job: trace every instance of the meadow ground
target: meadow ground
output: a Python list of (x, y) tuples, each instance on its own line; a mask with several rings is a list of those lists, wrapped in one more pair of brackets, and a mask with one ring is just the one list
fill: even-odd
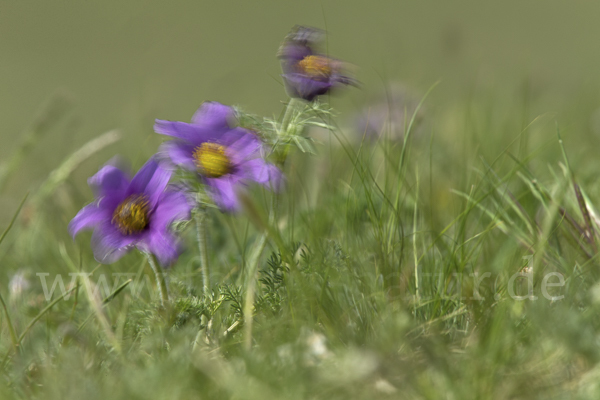
[[(516, 95), (482, 90), (456, 101), (429, 106), (427, 97), (413, 119), (384, 130), (381, 138), (367, 138), (348, 122), (330, 130), (308, 126), (304, 133), (315, 138), (315, 154), (292, 151), (284, 169), (287, 185), (274, 204), (269, 191), (252, 186), (243, 212), (236, 216), (209, 209), (207, 216), (211, 288), (204, 293), (194, 224), (180, 226), (186, 250), (168, 273), (170, 300), (161, 308), (154, 276), (145, 258), (135, 251), (110, 266), (95, 263), (86, 233), (73, 241), (65, 230), (69, 221), (93, 196), (88, 188), (70, 179), (70, 174), (96, 150), (117, 139), (112, 132), (71, 155), (28, 197), (1, 239), (0, 257), (9, 285), (2, 285), (0, 397), (24, 399), (201, 399), (306, 399), (507, 399), (597, 399), (600, 394), (600, 352), (598, 337), (600, 304), (598, 236), (600, 189), (596, 175), (600, 165), (593, 155), (599, 138), (588, 118), (596, 98), (586, 99), (588, 106), (565, 110), (568, 120), (587, 122), (564, 127), (555, 115), (524, 113), (539, 105)], [(264, 231), (268, 233), (265, 249), (260, 257), (251, 331), (244, 322), (249, 260)], [(4, 176), (7, 180), (39, 136), (63, 115), (53, 103), (32, 128)], [(323, 124), (347, 119), (318, 113)], [(277, 204), (276, 218), (268, 217), (270, 205)]]

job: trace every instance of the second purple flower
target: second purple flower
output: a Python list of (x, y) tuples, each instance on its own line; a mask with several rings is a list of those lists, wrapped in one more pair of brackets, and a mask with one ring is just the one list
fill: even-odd
[(238, 211), (240, 206), (236, 192), (250, 180), (276, 190), (280, 187), (282, 175), (279, 169), (262, 158), (263, 144), (257, 135), (252, 131), (235, 126), (236, 116), (233, 108), (216, 102), (205, 102), (195, 113), (190, 123), (161, 120), (156, 120), (154, 128), (157, 133), (170, 136), (175, 139), (162, 144), (161, 153), (167, 156), (176, 165), (186, 170), (196, 173), (207, 187), (209, 193), (217, 205), (224, 211)]

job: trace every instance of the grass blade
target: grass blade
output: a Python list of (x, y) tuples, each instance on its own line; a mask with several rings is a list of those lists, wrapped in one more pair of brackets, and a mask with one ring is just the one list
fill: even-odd
[[(17, 347), (19, 342), (17, 338), (15, 329), (7, 307), (5, 302), (0, 292), (0, 302), (1, 302), (5, 312), (12, 343), (14, 347)], [(5, 230), (0, 237), (0, 245), (12, 227), (24, 204), (29, 194), (26, 194), (20, 204), (17, 210), (14, 214), (9, 224)]]

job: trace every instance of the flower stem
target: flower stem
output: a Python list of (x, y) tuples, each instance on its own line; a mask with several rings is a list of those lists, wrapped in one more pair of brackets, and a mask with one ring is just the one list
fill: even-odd
[(2, 296), (0, 295), (0, 301), (4, 309), (6, 317), (6, 319), (12, 343), (15, 348), (18, 346), (17, 335), (16, 337), (16, 332), (12, 323), (10, 315), (7, 307)]
[(155, 275), (158, 290), (161, 303), (161, 306), (165, 306), (168, 301), (168, 289), (164, 274), (158, 268), (154, 255), (149, 253), (145, 253), (149, 263)]
[[(283, 119), (280, 126), (280, 132), (281, 136), (290, 136), (291, 124), (297, 112), (303, 104), (301, 100), (295, 98), (291, 98), (286, 108)], [(289, 142), (283, 146), (283, 149), (280, 154), (278, 162), (280, 166), (284, 165), (290, 148), (291, 146)]]
[(206, 209), (204, 206), (200, 205), (197, 209), (195, 216), (197, 232), (197, 238), (201, 262), (201, 267), (203, 282), (203, 289), (205, 295), (209, 293), (210, 287), (209, 261), (208, 256), (208, 251), (206, 227)]
[(301, 101), (295, 98), (291, 98), (287, 105), (281, 125), (281, 131), (287, 133), (288, 128), (290, 123), (291, 122), (296, 110), (302, 103)]
[[(246, 290), (243, 309), (244, 327), (244, 348), (250, 351), (252, 340), (253, 313), (256, 287), (259, 260), (267, 242), (268, 234), (266, 230), (261, 235), (257, 241), (254, 250), (248, 263)], [(291, 98), (286, 108), (281, 124), (281, 135), (289, 135), (290, 125), (297, 111), (303, 103), (299, 100), (295, 98)], [(273, 192), (271, 200), (271, 209), (269, 215), (269, 224), (271, 225), (275, 223), (278, 200), (277, 194)], [(280, 166), (283, 167), (289, 151), (290, 145), (286, 143), (279, 159)]]
[(262, 233), (257, 242), (254, 251), (248, 264), (248, 271), (246, 285), (246, 290), (243, 309), (244, 325), (244, 347), (247, 351), (251, 349), (252, 335), (253, 314), (257, 275), (259, 259), (266, 245), (267, 236), (267, 232)]

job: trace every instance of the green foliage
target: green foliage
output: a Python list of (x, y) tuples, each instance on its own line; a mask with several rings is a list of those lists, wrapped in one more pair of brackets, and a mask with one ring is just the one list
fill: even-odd
[(264, 312), (270, 312), (273, 316), (278, 315), (281, 309), (285, 294), (284, 277), (284, 273), (290, 270), (284, 266), (281, 255), (273, 253), (267, 261), (267, 267), (261, 270), (260, 273), (259, 282), (263, 284), (263, 294), (259, 296), (255, 304), (256, 310)]
[[(419, 399), (596, 399), (600, 394), (600, 352), (597, 344), (600, 327), (599, 216), (596, 205), (600, 200), (596, 160), (573, 157), (595, 142), (586, 130), (556, 133), (555, 122), (537, 118), (523, 128), (522, 109), (477, 92), (472, 100), (425, 114), (420, 129), (371, 140), (339, 128), (331, 132), (331, 144), (315, 144), (315, 155), (290, 151), (286, 161), (287, 182), (270, 221), (270, 193), (251, 187), (254, 209), (235, 217), (209, 210), (208, 225), (212, 287), (203, 292), (193, 224), (178, 224), (186, 250), (169, 272), (170, 303), (161, 308), (152, 274), (142, 256), (132, 253), (111, 266), (97, 266), (90, 251), (89, 236), (72, 242), (65, 225), (86, 200), (65, 170), (51, 188), (43, 183), (44, 201), (27, 201), (0, 245), (3, 282), (14, 282), (0, 287), (6, 310), (0, 318), (1, 398), (31, 399), (100, 398), (261, 398), (363, 399), (384, 398)], [(266, 226), (269, 233), (265, 250), (259, 259), (250, 350), (245, 350), (244, 310), (250, 257)], [(302, 136), (314, 128), (331, 128), (329, 107), (321, 104), (293, 115), (289, 123), (302, 126)], [(271, 144), (277, 143), (281, 123), (243, 115), (243, 125), (258, 129)], [(38, 273), (42, 271), (49, 286), (60, 273), (72, 296), (61, 298), (59, 285), (48, 301)], [(90, 272), (90, 285), (71, 286), (69, 272)], [(17, 274), (29, 283), (17, 286)], [(108, 292), (102, 292), (104, 278), (108, 277)], [(23, 340), (15, 351), (14, 338)]]

